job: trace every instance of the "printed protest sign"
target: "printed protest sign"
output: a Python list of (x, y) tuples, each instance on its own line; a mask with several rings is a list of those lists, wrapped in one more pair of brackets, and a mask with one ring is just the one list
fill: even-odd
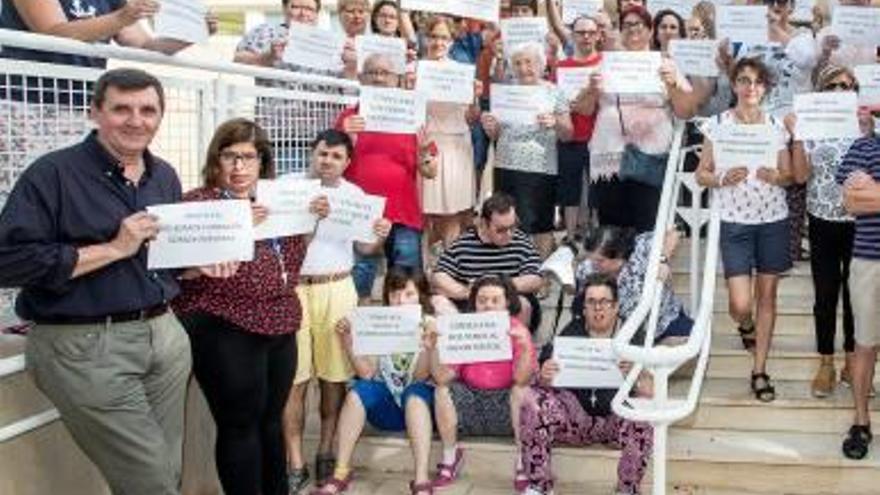
[(510, 327), (510, 316), (504, 312), (474, 313), (441, 315), (438, 319), (438, 340), (437, 344), (440, 361), (445, 364), (461, 364), (510, 360), (513, 354), (509, 333)]

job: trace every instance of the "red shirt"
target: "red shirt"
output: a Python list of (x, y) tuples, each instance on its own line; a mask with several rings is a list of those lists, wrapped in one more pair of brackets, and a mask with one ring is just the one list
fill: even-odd
[[(573, 126), (573, 134), (572, 141), (583, 142), (588, 142), (591, 138), (594, 128), (596, 115), (585, 115), (575, 112), (571, 112), (571, 118)], [(567, 58), (558, 62), (556, 68), (578, 68), (598, 66), (601, 61), (601, 53), (596, 53), (585, 60), (577, 60), (572, 57)]]
[[(354, 153), (350, 164), (344, 174), (345, 178), (363, 189), (366, 193), (386, 197), (386, 203), (384, 217), (393, 223), (402, 224), (418, 230), (422, 229), (422, 214), (417, 190), (418, 150), (417, 138), (415, 134), (403, 134), (368, 132), (361, 132), (356, 135)], [(338, 117), (334, 127), (342, 131), (344, 119), (357, 113), (357, 106), (344, 110)]]
[[(267, 335), (289, 334), (298, 331), (301, 321), (301, 306), (294, 290), (298, 282), (300, 268), (305, 255), (305, 244), (302, 236), (277, 238), (277, 247), (280, 251), (280, 259), (272, 240), (256, 241), (253, 261), (241, 263), (237, 272), (233, 277), (226, 279), (212, 278), (204, 276), (194, 279), (180, 281), (181, 293), (172, 303), (174, 310), (179, 314), (202, 312), (222, 318), (248, 332)], [(183, 201), (197, 201), (216, 200), (221, 198), (220, 191), (213, 188), (199, 188), (185, 194)], [(280, 261), (284, 264), (288, 278), (285, 283)]]

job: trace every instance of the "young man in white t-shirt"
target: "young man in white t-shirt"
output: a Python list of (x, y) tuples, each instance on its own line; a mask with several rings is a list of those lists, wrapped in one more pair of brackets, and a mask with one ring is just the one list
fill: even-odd
[[(310, 380), (315, 376), (319, 380), (321, 397), (320, 401), (321, 427), (315, 470), (315, 480), (317, 484), (332, 474), (335, 467), (335, 458), (332, 447), (338, 415), (346, 393), (346, 384), (352, 375), (346, 354), (334, 329), (338, 321), (349, 314), (359, 303), (351, 273), (354, 262), (354, 250), (367, 254), (380, 249), (391, 230), (391, 222), (381, 217), (373, 226), (377, 242), (368, 244), (328, 236), (319, 223), (302, 264), (297, 292), (302, 308), (302, 324), (297, 334), (298, 356), (296, 377), (284, 413), (284, 433), (288, 453), (290, 494), (298, 494), (308, 484), (310, 476), (302, 451), (302, 435), (305, 419), (306, 392)], [(360, 188), (341, 177), (352, 157), (353, 145), (347, 134), (335, 130), (327, 130), (318, 134), (312, 145), (311, 175), (321, 180), (322, 189), (339, 189), (346, 196), (365, 194)]]

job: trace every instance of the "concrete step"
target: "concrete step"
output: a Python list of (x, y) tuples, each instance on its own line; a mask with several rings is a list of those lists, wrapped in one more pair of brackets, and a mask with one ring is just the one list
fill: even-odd
[[(809, 276), (787, 276), (781, 278), (779, 283), (778, 294), (783, 295), (792, 295), (805, 296), (812, 300), (814, 297), (814, 291), (812, 280)], [(673, 289), (676, 294), (690, 294), (690, 276), (689, 272), (673, 273)], [(726, 281), (721, 275), (716, 278), (716, 295), (723, 294), (726, 301), (727, 289)]]
[[(876, 474), (880, 464), (880, 456), (874, 451), (864, 461), (849, 461), (840, 454), (841, 434), (729, 431), (717, 429), (695, 429), (675, 428), (670, 431), (668, 483), (693, 491), (685, 493), (721, 493), (836, 494), (859, 495), (876, 494)], [(553, 460), (556, 477), (564, 487), (570, 484), (580, 487), (587, 485), (609, 486), (614, 483), (619, 452), (601, 447), (577, 448), (554, 448)], [(510, 439), (469, 439), (462, 442), (466, 450), (463, 491), (458, 493), (475, 493), (466, 491), (468, 483), (498, 482), (505, 491), (504, 484), (511, 482), (516, 451)], [(411, 472), (411, 454), (406, 440), (400, 437), (368, 436), (361, 439), (355, 453), (354, 466), (371, 473), (407, 475)], [(576, 493), (608, 493), (585, 491), (579, 487)], [(313, 449), (315, 439), (311, 436), (307, 441)], [(439, 455), (439, 448), (435, 443), (434, 456)], [(651, 480), (650, 471), (645, 479)]]
[[(818, 364), (818, 358), (812, 340), (801, 336), (784, 334), (775, 336), (771, 349), (767, 367), (771, 377), (778, 380), (811, 380)], [(751, 354), (743, 349), (738, 335), (722, 332), (714, 333), (708, 372), (710, 378), (748, 378), (752, 367), (753, 359)], [(837, 359), (838, 370), (843, 364), (843, 354), (838, 352)]]
[[(703, 385), (699, 406), (694, 415), (678, 424), (675, 428), (716, 429), (730, 431), (766, 431), (841, 434), (847, 430), (852, 423), (853, 405), (850, 389), (841, 383), (830, 397), (818, 400), (810, 395), (810, 381), (792, 380), (775, 380), (777, 399), (771, 404), (761, 403), (755, 399), (749, 387), (748, 378), (709, 378)], [(674, 380), (670, 387), (671, 397), (683, 397), (690, 385), (690, 380)], [(880, 410), (880, 401), (874, 399), (869, 406), (875, 411)]]

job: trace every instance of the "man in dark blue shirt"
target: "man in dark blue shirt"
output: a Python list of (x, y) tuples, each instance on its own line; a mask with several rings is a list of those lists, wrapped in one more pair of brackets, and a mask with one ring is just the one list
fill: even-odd
[(147, 150), (160, 125), (164, 109), (163, 88), (157, 79), (141, 70), (119, 69), (106, 72), (97, 82), (90, 113), (97, 127), (82, 143), (41, 156), (22, 174), (0, 214), (0, 287), (21, 287), (16, 306), (19, 315), (36, 323), (28, 336), (26, 358), (37, 384), (58, 409), (73, 438), (100, 469), (114, 493), (179, 494), (185, 389), (190, 367), (189, 341), (167, 304), (179, 291), (173, 272), (147, 270), (145, 243), (158, 233), (157, 219), (144, 211), (149, 205), (178, 202), (182, 195), (175, 170)]

